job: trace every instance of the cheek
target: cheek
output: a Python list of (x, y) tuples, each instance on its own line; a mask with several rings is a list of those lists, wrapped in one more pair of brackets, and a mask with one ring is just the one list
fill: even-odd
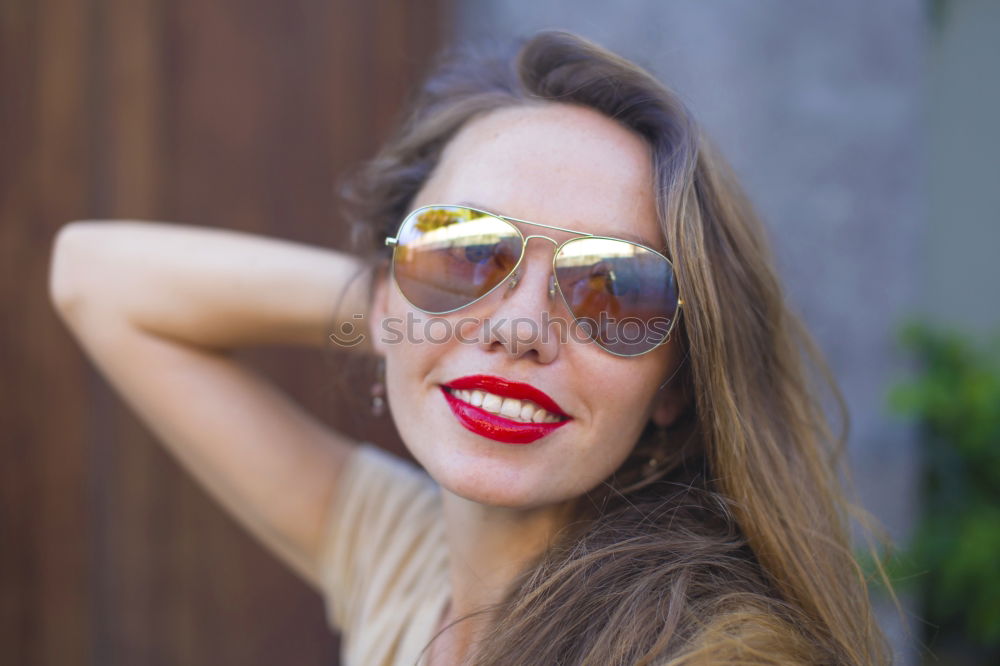
[(388, 346), (386, 350), (386, 386), (389, 410), (398, 433), (408, 448), (415, 453), (427, 445), (427, 433), (424, 427), (428, 413), (435, 408), (435, 399), (441, 400), (431, 380), (435, 363), (432, 357), (435, 346), (427, 343), (417, 343), (410, 341), (403, 341), (398, 344)]
[(383, 351), (397, 368), (412, 364), (424, 354), (423, 329), (429, 316), (413, 309), (402, 297), (396, 288), (392, 286), (379, 333), (384, 343)]
[(588, 400), (607, 414), (609, 418), (603, 419), (605, 428), (621, 428), (626, 431), (641, 430), (651, 415), (654, 401), (658, 394), (659, 385), (665, 377), (669, 355), (658, 350), (641, 357), (628, 359), (612, 357), (601, 358), (601, 362), (593, 364), (586, 385), (590, 386)]
[(436, 372), (442, 365), (441, 361), (453, 343), (446, 337), (448, 320), (411, 309), (396, 292), (389, 299), (388, 308), (379, 333), (383, 339), (382, 349), (387, 359), (387, 385), (390, 401), (395, 397), (394, 409), (417, 411), (421, 409), (420, 401), (430, 389), (434, 389), (434, 384), (443, 380)]
[(435, 345), (424, 342), (415, 341), (414, 332), (410, 331), (400, 331), (398, 335), (394, 334), (394, 338), (400, 341), (387, 345), (386, 349), (387, 365), (387, 382), (389, 391), (400, 396), (411, 395), (416, 391), (421, 380), (428, 375), (428, 368), (433, 366)]
[(609, 413), (617, 416), (616, 420), (623, 426), (632, 421), (645, 421), (644, 416), (648, 410), (651, 395), (642, 382), (638, 382), (635, 373), (616, 375), (605, 373), (596, 385), (605, 387), (598, 399), (607, 405)]
[[(601, 355), (601, 363), (594, 365), (593, 375), (600, 378), (598, 384), (608, 390), (609, 397), (613, 395), (620, 400), (627, 400), (635, 404), (643, 403), (651, 399), (667, 369), (667, 359), (655, 351), (643, 356), (628, 358), (615, 357), (605, 353)], [(611, 391), (612, 386), (618, 390)]]

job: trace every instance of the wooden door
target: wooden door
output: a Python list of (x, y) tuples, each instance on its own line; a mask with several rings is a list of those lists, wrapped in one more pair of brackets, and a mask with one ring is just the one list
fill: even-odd
[[(344, 245), (333, 199), (335, 178), (373, 152), (399, 112), (401, 102), (449, 31), (450, 1), (277, 0), (5, 0), (0, 5), (0, 282), (4, 310), (0, 364), (0, 664), (69, 666), (337, 664), (337, 638), (327, 628), (320, 599), (244, 533), (186, 476), (95, 371), (51, 309), (46, 292), (49, 254), (55, 230), (71, 219), (138, 218), (220, 226), (336, 247)], [(240, 352), (248, 362), (267, 374), (321, 418), (360, 437), (383, 437), (397, 450), (388, 425), (351, 421), (333, 398), (329, 366), (318, 351), (273, 349)]]

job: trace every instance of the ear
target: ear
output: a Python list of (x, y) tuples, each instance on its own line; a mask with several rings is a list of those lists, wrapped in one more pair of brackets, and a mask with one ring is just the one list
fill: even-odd
[(671, 397), (675, 392), (668, 392), (666, 388), (662, 393), (669, 394), (659, 397), (651, 417), (653, 421), (658, 427), (667, 428), (671, 426), (681, 414), (686, 406), (682, 400)]
[(658, 427), (665, 428), (672, 426), (688, 407), (689, 397), (683, 383), (683, 373), (678, 373), (666, 386), (657, 392), (656, 402), (654, 406), (651, 418)]

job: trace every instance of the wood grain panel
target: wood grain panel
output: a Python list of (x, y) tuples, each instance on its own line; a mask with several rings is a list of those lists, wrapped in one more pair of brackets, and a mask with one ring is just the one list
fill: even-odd
[[(10, 0), (0, 4), (0, 288), (4, 309), (0, 361), (0, 664), (79, 665), (186, 664), (335, 664), (339, 641), (327, 627), (321, 600), (239, 528), (184, 473), (91, 366), (49, 306), (46, 285), (52, 239), (60, 225), (77, 218), (138, 218), (227, 227), (335, 247), (345, 245), (333, 198), (336, 178), (373, 152), (398, 115), (401, 102), (449, 31), (449, 0), (412, 3), (398, 1), (240, 0)], [(239, 357), (265, 374), (331, 425), (402, 450), (388, 423), (357, 419), (338, 397), (334, 364), (317, 349), (241, 350)]]
[(39, 664), (76, 663), (91, 652), (92, 628), (89, 605), (89, 571), (86, 492), (90, 460), (85, 411), (86, 369), (48, 307), (45, 254), (54, 220), (75, 216), (89, 205), (89, 187), (78, 175), (86, 171), (90, 156), (87, 127), (92, 35), (85, 28), (91, 3), (54, 0), (4, 3), (0, 32), (2, 85), (0, 221), (4, 315), (0, 388), (3, 451), (0, 469), (3, 505), (0, 529), (0, 588), (3, 600), (0, 621), (0, 652), (8, 663)]

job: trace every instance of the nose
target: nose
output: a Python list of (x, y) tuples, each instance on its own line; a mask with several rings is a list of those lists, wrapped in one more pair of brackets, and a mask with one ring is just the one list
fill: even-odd
[(557, 311), (556, 285), (552, 267), (552, 252), (544, 242), (529, 245), (528, 241), (534, 238), (541, 238), (549, 241), (555, 246), (556, 242), (546, 236), (528, 236), (525, 241), (525, 254), (517, 270), (502, 287), (503, 295), (488, 317), (483, 322), (484, 328), (481, 345), (485, 351), (506, 353), (513, 358), (533, 357), (539, 363), (550, 363), (557, 358), (562, 339), (561, 331), (566, 330), (568, 323)]

